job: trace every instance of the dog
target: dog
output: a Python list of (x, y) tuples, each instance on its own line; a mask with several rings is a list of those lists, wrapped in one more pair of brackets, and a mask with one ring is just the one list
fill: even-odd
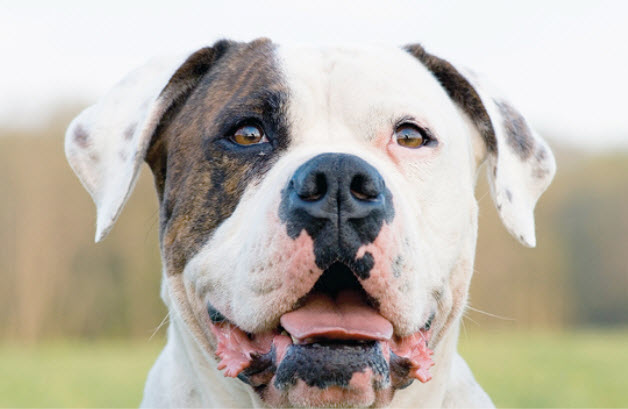
[(422, 46), (390, 47), (289, 47), (261, 39), (246, 43), (223, 40), (187, 55), (154, 60), (125, 77), (101, 100), (78, 115), (69, 126), (65, 141), (66, 157), (97, 207), (96, 242), (108, 233), (132, 191), (143, 161), (151, 167), (159, 203), (159, 232), (163, 269), (162, 296), (170, 315), (167, 344), (148, 375), (142, 407), (319, 407), (323, 406), (488, 407), (493, 405), (456, 349), (460, 321), (467, 302), (477, 236), (478, 205), (473, 192), (480, 168), (485, 164), (493, 200), (508, 231), (525, 246), (535, 247), (534, 206), (555, 175), (555, 160), (547, 143), (532, 130), (522, 115), (475, 74), (427, 52)]

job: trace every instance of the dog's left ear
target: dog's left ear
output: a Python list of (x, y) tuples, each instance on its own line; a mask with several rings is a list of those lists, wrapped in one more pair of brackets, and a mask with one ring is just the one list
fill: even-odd
[(475, 126), (485, 142), (488, 162), (487, 173), (492, 196), (502, 221), (509, 232), (523, 244), (529, 247), (536, 246), (534, 218), (533, 210), (538, 199), (553, 179), (556, 169), (555, 159), (546, 142), (530, 128), (522, 115), (503, 99), (499, 98), (493, 93), (489, 93), (475, 76), (455, 67), (447, 61), (428, 53), (419, 45), (409, 45), (404, 48), (429, 69), (447, 92), (452, 100), (463, 110)]
[(193, 88), (226, 47), (224, 42), (197, 51), (191, 55), (151, 61), (128, 75), (95, 104), (87, 108), (74, 119), (66, 132), (65, 151), (69, 163), (94, 200), (97, 210), (96, 242), (100, 241), (109, 231), (118, 217), (133, 188), (152, 137), (163, 116), (176, 100)]

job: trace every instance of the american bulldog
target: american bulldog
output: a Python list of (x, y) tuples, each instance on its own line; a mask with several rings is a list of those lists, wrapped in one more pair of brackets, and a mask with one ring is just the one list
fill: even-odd
[(455, 348), (473, 269), (478, 213), (474, 190), (480, 167), (485, 163), (493, 200), (508, 231), (525, 246), (535, 247), (533, 208), (555, 173), (555, 160), (549, 148), (515, 109), (474, 74), (457, 67), (414, 44), (403, 48), (385, 47), (322, 48), (281, 46), (262, 38), (249, 43), (222, 41), (185, 56), (154, 60), (127, 76), (97, 103), (84, 111), (70, 124), (65, 140), (66, 157), (97, 206), (97, 242), (109, 232), (132, 190), (144, 160), (152, 170), (160, 208), (159, 229), (163, 267), (162, 297), (170, 312), (167, 344), (148, 376), (142, 407), (361, 407), (365, 406), (424, 407), (485, 407), (493, 405)]

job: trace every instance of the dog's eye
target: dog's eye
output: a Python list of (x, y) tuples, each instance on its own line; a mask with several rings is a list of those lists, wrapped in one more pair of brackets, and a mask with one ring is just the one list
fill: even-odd
[(394, 134), (394, 137), (398, 144), (407, 148), (411, 148), (415, 149), (425, 145), (431, 140), (426, 131), (412, 124), (402, 124), (397, 127)]
[(232, 141), (240, 145), (250, 145), (268, 142), (263, 130), (260, 126), (253, 124), (249, 124), (247, 125), (241, 126), (237, 129), (235, 131), (231, 137)]

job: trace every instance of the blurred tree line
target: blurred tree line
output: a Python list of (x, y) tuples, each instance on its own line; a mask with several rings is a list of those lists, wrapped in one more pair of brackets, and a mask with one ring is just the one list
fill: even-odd
[[(0, 130), (0, 333), (3, 337), (28, 341), (58, 337), (92, 337), (115, 336), (150, 337), (167, 314), (159, 296), (161, 273), (157, 235), (158, 220), (157, 201), (149, 169), (145, 166), (135, 191), (111, 234), (99, 245), (94, 244), (95, 210), (90, 198), (66, 163), (63, 151), (63, 135), (71, 115), (59, 115), (42, 129), (28, 131)], [(476, 192), (480, 205), (480, 228), (474, 279), (471, 290), (471, 308), (467, 314), (466, 327), (534, 327), (559, 328), (569, 326), (628, 325), (628, 152), (592, 156), (554, 146), (559, 167), (557, 178), (540, 201), (536, 212), (538, 248), (532, 250), (523, 248), (508, 235), (500, 223), (490, 197), (483, 172)]]

